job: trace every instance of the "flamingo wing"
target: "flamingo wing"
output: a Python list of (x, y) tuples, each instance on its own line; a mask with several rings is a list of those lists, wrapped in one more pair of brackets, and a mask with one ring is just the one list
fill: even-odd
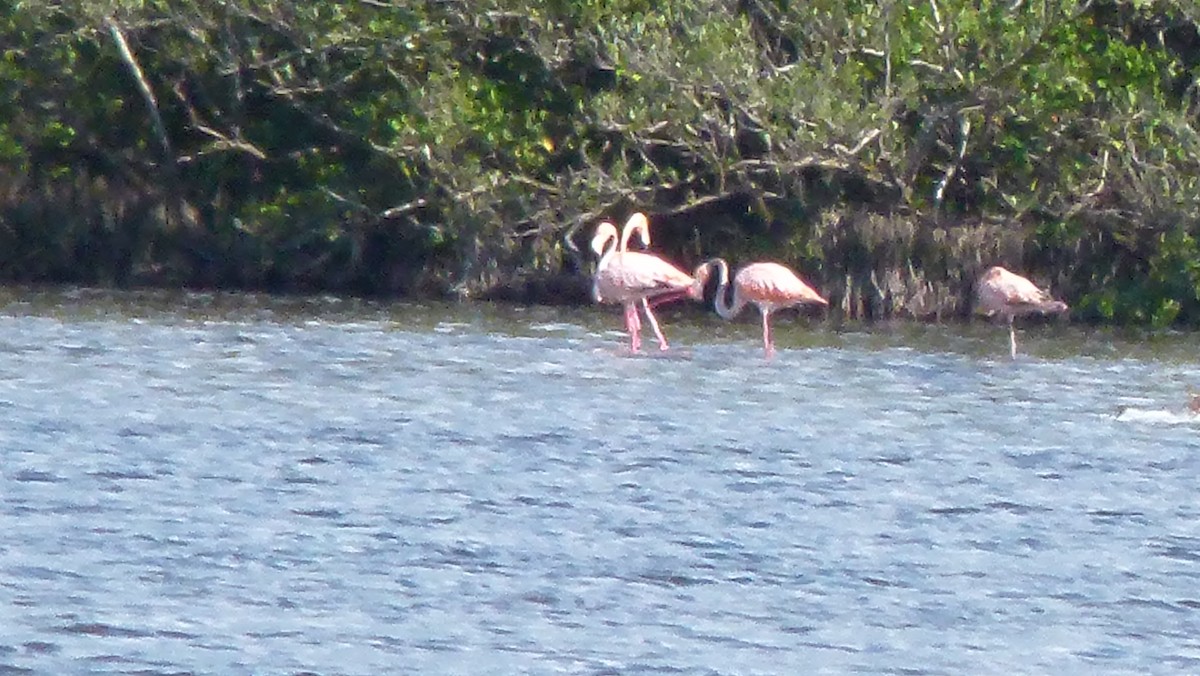
[(599, 297), (606, 302), (628, 302), (643, 299), (653, 299), (666, 295), (680, 294), (684, 295), (695, 286), (695, 279), (659, 257), (639, 252), (621, 252), (612, 256), (607, 265), (596, 277), (596, 287)]
[(1026, 278), (999, 267), (993, 267), (987, 271), (978, 284), (977, 297), (980, 310), (986, 314), (1002, 313), (1015, 315), (1033, 312), (1062, 312), (1068, 309), (1066, 304), (1054, 299)]
[(770, 262), (748, 264), (736, 274), (734, 282), (737, 289), (745, 300), (773, 307), (785, 307), (805, 303), (828, 305), (827, 301), (786, 266)]

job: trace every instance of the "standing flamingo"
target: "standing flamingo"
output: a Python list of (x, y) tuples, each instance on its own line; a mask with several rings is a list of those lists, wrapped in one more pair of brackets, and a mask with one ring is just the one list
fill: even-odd
[[(622, 228), (618, 252), (627, 252), (629, 242), (633, 234), (637, 233), (643, 248), (650, 248), (651, 242), (648, 219), (642, 212), (634, 212)], [(656, 321), (653, 317), (649, 301), (645, 297), (640, 301), (644, 310), (651, 318), (652, 325), (660, 342), (660, 349), (666, 349), (661, 346), (665, 341)], [(641, 321), (635, 311), (631, 316), (633, 332), (639, 335), (638, 342), (640, 346)]]
[(1065, 303), (1055, 300), (1046, 292), (1041, 290), (1029, 280), (998, 266), (994, 266), (987, 270), (978, 281), (976, 289), (977, 311), (987, 316), (998, 315), (1007, 322), (1010, 332), (1010, 356), (1015, 359), (1017, 352), (1017, 344), (1013, 322), (1014, 317), (1035, 313), (1046, 314), (1066, 312), (1069, 308)]
[(828, 306), (828, 302), (786, 266), (770, 262), (759, 262), (746, 265), (737, 272), (733, 281), (734, 287), (732, 305), (728, 299), (729, 269), (726, 261), (720, 258), (713, 258), (700, 265), (695, 272), (697, 283), (702, 288), (706, 285), (712, 266), (718, 269), (718, 284), (714, 306), (719, 315), (725, 319), (732, 319), (749, 303), (755, 304), (761, 313), (762, 321), (764, 354), (769, 358), (775, 352), (770, 330), (770, 316), (775, 310), (804, 304)]
[(618, 245), (618, 232), (611, 222), (600, 222), (591, 242), (592, 249), (600, 256), (593, 284), (593, 298), (598, 302), (622, 303), (625, 308), (625, 325), (630, 337), (631, 351), (636, 352), (640, 349), (640, 322), (636, 305), (640, 302), (662, 350), (668, 350), (669, 346), (651, 310), (651, 305), (687, 297), (702, 300), (702, 289), (691, 276), (662, 259), (651, 254), (625, 250), (632, 232), (639, 232), (643, 243), (649, 243), (648, 226), (645, 215), (637, 213), (627, 222)]

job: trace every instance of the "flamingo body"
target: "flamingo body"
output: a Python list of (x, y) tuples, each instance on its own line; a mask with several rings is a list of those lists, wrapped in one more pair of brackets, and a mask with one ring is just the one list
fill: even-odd
[(755, 304), (762, 312), (769, 313), (777, 309), (806, 304), (828, 305), (827, 301), (786, 266), (770, 262), (760, 262), (747, 265), (737, 272), (733, 281), (735, 293), (747, 302)]
[(733, 280), (733, 302), (729, 303), (726, 291), (728, 284), (728, 265), (723, 259), (714, 258), (700, 266), (695, 273), (698, 284), (702, 288), (708, 277), (710, 267), (715, 266), (720, 274), (715, 303), (716, 312), (726, 319), (732, 319), (748, 304), (757, 305), (762, 319), (764, 353), (769, 357), (775, 352), (770, 329), (770, 315), (777, 310), (798, 305), (813, 304), (827, 306), (828, 302), (817, 292), (788, 267), (774, 262), (759, 262), (746, 265), (737, 272)]
[(691, 276), (655, 255), (634, 251), (618, 251), (609, 258), (606, 265), (597, 271), (594, 284), (598, 302), (625, 303), (660, 299), (664, 296), (688, 296), (695, 281)]
[(1054, 299), (1026, 278), (1011, 272), (1000, 266), (993, 266), (982, 275), (976, 286), (977, 311), (988, 316), (999, 316), (1008, 324), (1010, 332), (1010, 354), (1015, 359), (1017, 348), (1013, 321), (1015, 317), (1032, 314), (1058, 314), (1068, 311), (1069, 307), (1066, 303)]

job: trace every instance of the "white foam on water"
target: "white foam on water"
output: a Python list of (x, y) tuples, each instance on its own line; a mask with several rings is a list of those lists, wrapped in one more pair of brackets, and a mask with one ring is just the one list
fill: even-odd
[(1147, 409), (1131, 407), (1121, 409), (1116, 416), (1117, 421), (1147, 424), (1159, 424), (1172, 425), (1200, 423), (1200, 415), (1187, 411), (1160, 409)]

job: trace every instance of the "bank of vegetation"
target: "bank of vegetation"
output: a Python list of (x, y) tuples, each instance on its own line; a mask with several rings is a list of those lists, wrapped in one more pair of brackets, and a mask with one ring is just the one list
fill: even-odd
[(453, 295), (586, 303), (587, 236), (600, 219), (650, 212), (658, 249), (685, 266), (717, 253), (735, 263), (770, 257), (802, 270), (846, 317), (948, 317), (966, 312), (974, 275), (995, 261), (1019, 268), (1073, 303), (1076, 319), (1166, 325), (1200, 323), (1200, 120), (1200, 11), (1192, 0), (653, 0), (204, 0), (10, 1), (0, 17), (0, 279), (11, 281), (335, 291), (371, 295)]

